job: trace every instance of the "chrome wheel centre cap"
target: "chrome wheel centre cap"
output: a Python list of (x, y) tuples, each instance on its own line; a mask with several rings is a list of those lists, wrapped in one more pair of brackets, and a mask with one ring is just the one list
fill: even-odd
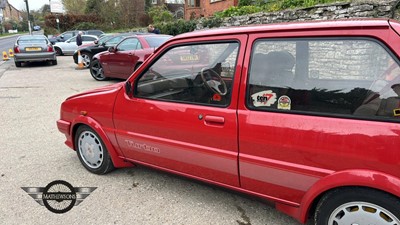
[(94, 146), (93, 144), (85, 143), (85, 153), (87, 154), (84, 154), (90, 157), (90, 158), (94, 158)]

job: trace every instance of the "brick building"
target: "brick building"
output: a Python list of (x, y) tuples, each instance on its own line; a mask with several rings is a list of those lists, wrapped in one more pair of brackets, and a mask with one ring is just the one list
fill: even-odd
[(185, 19), (188, 20), (196, 18), (213, 16), (215, 12), (222, 11), (232, 6), (237, 6), (239, 0), (185, 0)]
[(2, 0), (0, 6), (5, 8), (1, 9), (3, 10), (3, 20), (6, 21), (11, 21), (9, 20), (18, 21), (22, 21), (23, 15), (22, 17), (23, 13), (17, 9), (6, 0)]

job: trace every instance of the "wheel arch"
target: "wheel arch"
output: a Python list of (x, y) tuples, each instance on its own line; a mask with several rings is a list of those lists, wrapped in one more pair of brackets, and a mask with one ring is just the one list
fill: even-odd
[(135, 65), (134, 70), (135, 72), (143, 63), (143, 61), (137, 61)]
[(343, 189), (355, 187), (360, 187), (378, 190), (383, 192), (388, 193), (400, 199), (400, 178), (384, 173), (375, 171), (367, 170), (347, 170), (335, 173), (323, 178), (314, 184), (307, 192), (303, 198), (301, 202), (301, 206), (299, 210), (298, 218), (300, 222), (305, 223), (315, 208), (319, 201), (326, 193), (339, 189)]
[[(91, 76), (96, 80), (101, 81), (107, 80), (110, 78), (107, 75), (107, 67), (103, 67), (103, 65), (100, 59), (95, 57), (97, 55), (93, 56), (91, 60), (90, 61), (89, 67), (88, 67), (90, 71)], [(99, 66), (99, 69), (101, 66), (102, 70), (102, 74), (104, 78), (105, 79), (99, 79), (95, 78), (98, 76), (93, 75), (93, 67), (96, 62)]]
[(117, 151), (113, 146), (111, 141), (106, 134), (104, 130), (103, 130), (98, 122), (92, 118), (88, 117), (85, 117), (81, 116), (75, 121), (72, 127), (71, 132), (72, 141), (73, 149), (77, 150), (76, 149), (75, 142), (75, 137), (77, 130), (80, 126), (85, 125), (91, 128), (99, 135), (106, 147), (113, 163), (115, 168), (131, 167), (135, 165), (119, 157), (120, 155)]
[(62, 48), (61, 48), (58, 46), (54, 46), (54, 48), (56, 51), (56, 53), (58, 49), (60, 53), (60, 55), (63, 55), (63, 51)]
[(82, 56), (82, 54), (84, 54), (91, 55), (93, 58), (93, 53), (91, 51), (87, 50), (84, 50), (80, 52)]
[(98, 55), (99, 53), (95, 54), (93, 54), (92, 58), (92, 62), (94, 60), (98, 60), (100, 63), (100, 56)]

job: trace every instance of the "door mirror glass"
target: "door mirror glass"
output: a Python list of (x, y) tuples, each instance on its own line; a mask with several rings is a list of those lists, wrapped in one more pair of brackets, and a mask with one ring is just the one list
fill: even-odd
[(116, 52), (116, 50), (114, 46), (111, 47), (110, 48), (109, 46), (108, 51), (114, 53), (112, 52)]
[(132, 97), (132, 84), (128, 81), (126, 81), (125, 86), (125, 91), (126, 95), (129, 95), (127, 96)]

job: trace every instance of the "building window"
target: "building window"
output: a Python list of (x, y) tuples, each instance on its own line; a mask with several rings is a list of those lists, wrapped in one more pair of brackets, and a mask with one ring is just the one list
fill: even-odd
[(188, 0), (188, 7), (200, 7), (200, 0)]
[(152, 0), (151, 4), (152, 3), (154, 5), (158, 4), (157, 3), (157, 0)]

